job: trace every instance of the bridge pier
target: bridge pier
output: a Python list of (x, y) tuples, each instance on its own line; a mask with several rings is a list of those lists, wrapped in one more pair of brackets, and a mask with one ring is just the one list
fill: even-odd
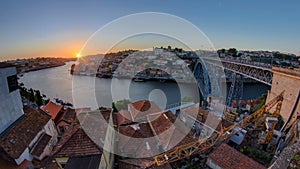
[(271, 91), (268, 92), (267, 101), (267, 102), (272, 98), (277, 95), (284, 90), (285, 90), (284, 99), (282, 105), (281, 113), (280, 113), (286, 123), (289, 120), (290, 116), (297, 116), (297, 114), (300, 114), (300, 105), (299, 101), (297, 104), (297, 99), (299, 99), (300, 87), (300, 71), (276, 67), (272, 68), (273, 75)]

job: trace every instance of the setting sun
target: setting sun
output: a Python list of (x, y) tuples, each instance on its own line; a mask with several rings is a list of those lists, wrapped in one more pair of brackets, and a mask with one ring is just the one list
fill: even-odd
[(81, 54), (79, 53), (75, 56), (78, 58), (82, 57), (81, 56)]

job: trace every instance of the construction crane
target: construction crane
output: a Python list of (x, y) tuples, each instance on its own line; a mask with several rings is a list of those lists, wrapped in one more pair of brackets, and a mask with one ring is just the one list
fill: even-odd
[[(244, 128), (248, 127), (251, 124), (257, 119), (261, 117), (264, 113), (268, 112), (277, 104), (276, 111), (275, 109), (274, 115), (278, 117), (279, 116), (282, 103), (284, 94), (284, 91), (277, 96), (271, 100), (254, 113), (246, 117), (239, 122), (222, 130), (221, 132), (217, 133), (213, 133), (210, 137), (200, 140), (183, 145), (175, 148), (171, 150), (158, 155), (153, 157), (155, 161), (158, 166), (165, 164), (173, 162), (198, 154), (207, 152), (207, 151), (225, 141), (232, 136), (239, 132)], [(269, 142), (272, 137), (275, 126), (271, 131), (267, 133), (267, 137), (265, 138), (265, 142)]]
[[(270, 143), (274, 133), (275, 128), (277, 123), (272, 123), (271, 129), (268, 130), (264, 141), (264, 144), (268, 144)], [(278, 119), (279, 115), (280, 117), (280, 112), (282, 104), (282, 100), (278, 101), (276, 108), (273, 114), (273, 117), (277, 119)]]

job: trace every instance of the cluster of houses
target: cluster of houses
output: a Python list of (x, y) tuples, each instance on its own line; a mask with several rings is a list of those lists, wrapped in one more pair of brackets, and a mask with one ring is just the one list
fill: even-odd
[(75, 61), (74, 60), (73, 58), (51, 58), (39, 57), (39, 58), (21, 59), (14, 60), (10, 60), (3, 63), (5, 63), (10, 64), (16, 67), (18, 73), (23, 73), (31, 71), (37, 70), (54, 67), (61, 66), (65, 64), (65, 62), (71, 61)]
[[(191, 104), (180, 111), (162, 110), (152, 101), (143, 100), (128, 104), (128, 108), (114, 112), (109, 108), (103, 108), (99, 110), (92, 111), (88, 108), (76, 109), (67, 108), (51, 101), (41, 108), (35, 109), (27, 106), (23, 106), (18, 88), (18, 84), (16, 76), (16, 69), (5, 65), (0, 65), (0, 106), (1, 110), (0, 119), (0, 169), (29, 169), (33, 168), (56, 169), (80, 169), (125, 168), (131, 169), (138, 168), (160, 168), (158, 169), (177, 167), (178, 163), (170, 163), (158, 166), (153, 157), (154, 156), (177, 147), (183, 145), (196, 141), (200, 138), (207, 138), (212, 131), (204, 122), (213, 117), (206, 111), (199, 108), (199, 104)], [(237, 166), (241, 168), (253, 167), (258, 168), (264, 168), (264, 167), (229, 146), (224, 144), (215, 150), (214, 153), (208, 156), (207, 165), (212, 168), (230, 168), (230, 166)], [(214, 132), (222, 131), (222, 129), (231, 125), (233, 123), (216, 116), (219, 120), (216, 124)], [(231, 141), (238, 143), (244, 138), (236, 138)], [(225, 158), (222, 154), (227, 154)]]
[[(155, 48), (151, 51), (140, 51), (132, 50), (122, 51), (115, 53), (110, 53), (103, 55), (88, 56), (80, 59), (78, 64), (72, 67), (72, 74), (81, 75), (85, 75), (96, 76), (102, 78), (110, 78), (114, 77), (121, 78), (131, 78), (137, 75), (141, 79), (162, 79), (169, 80), (170, 76), (173, 78), (180, 79), (183, 81), (192, 81), (192, 73), (189, 68), (196, 56), (192, 55), (193, 53), (185, 51), (180, 49), (168, 47), (169, 48)], [(146, 70), (148, 71), (141, 71)]]

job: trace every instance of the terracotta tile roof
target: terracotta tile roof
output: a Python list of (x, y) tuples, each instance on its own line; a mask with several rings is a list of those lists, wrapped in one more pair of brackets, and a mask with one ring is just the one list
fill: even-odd
[(91, 156), (82, 156), (70, 157), (67, 162), (64, 168), (65, 169), (98, 169), (101, 159), (101, 155), (93, 155)]
[(128, 105), (129, 106), (129, 110), (131, 114), (130, 113), (131, 118), (126, 117), (127, 119), (131, 119), (136, 122), (146, 120), (147, 118), (146, 116), (150, 114), (160, 112), (161, 110), (154, 102), (145, 100), (140, 100), (142, 101), (135, 102)]
[[(119, 136), (119, 150), (123, 153), (132, 155), (136, 157), (150, 157), (161, 152), (157, 146), (159, 142), (159, 145), (166, 150), (171, 149), (180, 145), (182, 145), (192, 141), (196, 141), (198, 139), (193, 138), (194, 134), (190, 129), (185, 126), (186, 125), (179, 120), (178, 119), (175, 123), (176, 117), (171, 111), (166, 110), (161, 112), (148, 115), (149, 122), (137, 123), (132, 124), (118, 127), (119, 132), (126, 136)], [(138, 139), (136, 138), (148, 138), (146, 139)], [(157, 135), (154, 137), (155, 133)]]
[(53, 157), (47, 157), (41, 161), (39, 161), (33, 160), (32, 163), (34, 164), (35, 168), (53, 169), (61, 169), (60, 167)]
[(93, 141), (98, 145), (103, 146), (104, 146), (104, 144), (107, 128), (109, 123), (107, 121), (109, 120), (110, 116), (111, 113), (108, 111), (105, 112), (97, 110), (97, 111), (88, 112), (86, 113), (81, 113), (77, 115), (78, 120), (79, 118), (80, 124), (81, 126), (91, 139)]
[(76, 111), (73, 109), (67, 108), (69, 109), (67, 109), (64, 111), (63, 112), (60, 117), (59, 115), (57, 119), (57, 124), (62, 121), (66, 121), (64, 122), (71, 124), (76, 118)]
[(62, 110), (63, 106), (59, 105), (56, 104), (51, 101), (49, 101), (46, 106), (43, 107), (42, 110), (45, 111), (45, 112), (50, 114), (52, 119), (55, 120), (57, 116), (58, 116), (60, 111)]
[(28, 106), (23, 106), (23, 110), (24, 114), (28, 114), (35, 110), (35, 109)]
[(109, 107), (107, 110), (100, 110), (100, 114), (101, 113), (103, 118), (108, 122), (110, 118), (111, 110)]
[(199, 104), (199, 103), (197, 104), (193, 104), (195, 105), (189, 106), (187, 107), (182, 109), (181, 112), (189, 115), (193, 117), (197, 117), (199, 113), (201, 114), (203, 112), (200, 112)]
[(92, 141), (82, 128), (81, 129), (80, 125), (78, 121), (73, 123), (71, 127), (63, 136), (53, 151), (54, 157), (65, 157), (76, 156), (97, 155), (102, 154), (102, 149)]
[(13, 164), (1, 158), (0, 159), (0, 169), (27, 169), (27, 168), (31, 163), (30, 161), (26, 160), (25, 160), (19, 165)]
[(43, 134), (43, 135), (36, 144), (36, 145), (31, 152), (32, 155), (39, 157), (43, 152), (45, 148), (48, 144), (51, 139), (51, 136), (47, 134)]
[(12, 158), (17, 159), (24, 151), (29, 145), (36, 136), (43, 128), (48, 122), (51, 118), (50, 116), (42, 111), (38, 110), (33, 111), (27, 115), (23, 115), (23, 117), (17, 121), (8, 129), (4, 132), (0, 139), (0, 147)]
[(150, 122), (154, 131), (159, 139), (159, 141), (161, 145), (165, 150), (169, 150), (178, 146), (181, 145), (185, 144), (192, 141), (196, 141), (198, 139), (194, 138), (193, 139), (194, 132), (183, 123), (182, 121), (178, 120), (176, 122), (176, 116), (170, 111), (164, 111), (160, 116)]
[[(130, 154), (129, 156), (139, 157), (152, 156), (157, 151), (156, 148), (157, 142), (154, 140), (152, 131), (148, 123), (137, 123), (139, 124), (134, 124), (127, 126), (119, 126), (119, 130), (120, 134), (118, 139), (119, 139), (118, 143), (119, 151), (121, 151), (121, 153)], [(147, 139), (148, 141), (139, 138), (151, 138), (152, 136), (152, 139)]]
[(118, 112), (116, 112), (112, 114), (113, 116), (113, 120), (114, 124), (119, 126), (121, 125), (130, 124), (128, 123), (133, 123), (130, 113), (128, 110), (121, 110)]
[(142, 101), (138, 101), (131, 104), (136, 110), (141, 111), (146, 111), (150, 109), (151, 105), (150, 101), (144, 100), (140, 100)]
[(154, 161), (153, 158), (143, 158), (141, 159), (130, 159), (120, 160), (118, 161), (120, 169), (138, 169), (142, 168), (149, 169), (170, 169), (173, 168), (169, 165), (171, 164), (166, 164), (161, 166), (157, 166)]
[(219, 166), (223, 169), (231, 169), (235, 168), (242, 169), (247, 169), (251, 168), (256, 169), (265, 169), (265, 167), (256, 162), (250, 158), (241, 153), (228, 145), (224, 143), (223, 143), (213, 152), (210, 154), (209, 154), (208, 158), (212, 160), (211, 161)]
[[(169, 111), (167, 111), (163, 112), (159, 113), (159, 114), (160, 115), (159, 116), (152, 120), (150, 120), (150, 122), (154, 130), (156, 135), (158, 135), (162, 133), (172, 127), (173, 125), (172, 121), (171, 121), (165, 113)], [(157, 117), (158, 114), (151, 114), (152, 115), (148, 115), (151, 116), (156, 115)], [(174, 116), (176, 117), (175, 114)]]
[(199, 108), (196, 106), (191, 106), (182, 110), (182, 113), (184, 113), (190, 116), (195, 118), (199, 121), (201, 122), (209, 125), (208, 116), (210, 116), (209, 120), (211, 120), (220, 119), (220, 120), (217, 126), (216, 125), (216, 130), (219, 131), (232, 125), (233, 125), (233, 123), (225, 119), (221, 118), (217, 116), (212, 113), (210, 113), (207, 111), (201, 108)]

